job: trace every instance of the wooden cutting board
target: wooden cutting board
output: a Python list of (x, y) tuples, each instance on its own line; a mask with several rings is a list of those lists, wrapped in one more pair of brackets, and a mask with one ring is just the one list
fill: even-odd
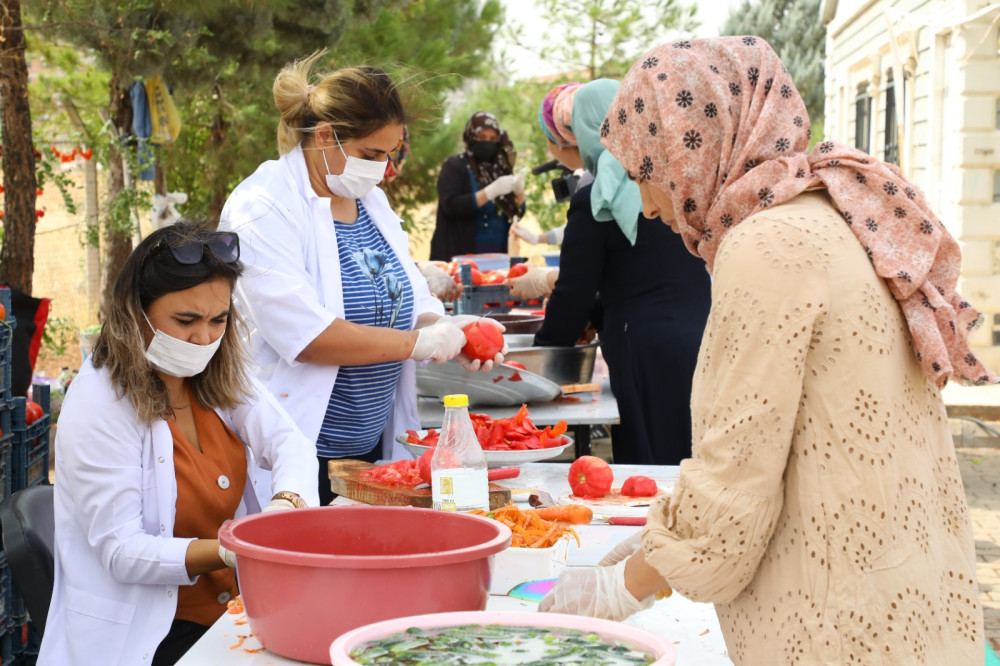
[[(388, 506), (412, 506), (430, 509), (432, 505), (432, 496), (430, 488), (416, 489), (412, 487), (389, 485), (361, 479), (361, 473), (376, 466), (371, 463), (350, 459), (329, 460), (329, 474), (332, 492), (347, 498), (373, 505)], [(509, 489), (490, 482), (489, 487), (490, 509), (498, 509), (511, 501), (511, 493)]]

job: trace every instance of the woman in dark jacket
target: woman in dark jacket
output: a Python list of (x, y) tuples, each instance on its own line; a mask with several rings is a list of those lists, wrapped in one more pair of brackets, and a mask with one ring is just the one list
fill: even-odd
[(524, 173), (513, 174), (516, 152), (510, 139), (492, 114), (478, 111), (470, 119), (463, 133), (466, 150), (458, 155), (449, 157), (442, 166), (437, 185), (439, 197), (435, 228), (431, 241), (430, 260), (450, 261), (456, 255), (476, 253), (507, 252), (507, 237), (510, 224), (524, 213)]
[(619, 404), (620, 424), (611, 428), (614, 463), (647, 464), (676, 464), (691, 454), (690, 391), (697, 355), (710, 305), (710, 280), (702, 262), (688, 252), (682, 240), (660, 221), (643, 218), (638, 187), (628, 179), (621, 166), (599, 143), (599, 128), (619, 83), (601, 78), (576, 89), (568, 88), (555, 95), (573, 95), (570, 126), (558, 119), (560, 107), (568, 107), (555, 99), (555, 126), (545, 127), (552, 114), (541, 114), (552, 154), (571, 168), (585, 167), (595, 175), (594, 183), (578, 190), (571, 200), (561, 252), (558, 279), (547, 306), (544, 324), (535, 337), (536, 346), (567, 346), (575, 344), (590, 321), (598, 327), (602, 352), (609, 368), (612, 390)]

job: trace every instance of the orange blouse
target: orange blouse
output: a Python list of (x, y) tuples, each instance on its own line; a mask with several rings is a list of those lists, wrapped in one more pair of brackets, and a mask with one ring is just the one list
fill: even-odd
[[(174, 460), (177, 494), (174, 537), (217, 539), (220, 526), (226, 521), (233, 518), (241, 500), (247, 479), (247, 465), (244, 445), (213, 410), (199, 406), (189, 388), (190, 402), (201, 451), (191, 443), (172, 419), (167, 419), (174, 441)], [(195, 585), (178, 587), (178, 603), (175, 618), (210, 626), (226, 611), (228, 600), (238, 593), (234, 570), (228, 567), (200, 575)]]

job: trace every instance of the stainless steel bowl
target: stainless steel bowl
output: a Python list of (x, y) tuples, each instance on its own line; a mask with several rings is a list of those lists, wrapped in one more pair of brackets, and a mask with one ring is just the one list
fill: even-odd
[(534, 334), (540, 329), (544, 321), (544, 317), (539, 315), (528, 315), (505, 313), (490, 313), (484, 316), (495, 320), (504, 325), (506, 334)]
[(587, 383), (592, 380), (598, 343), (568, 347), (542, 346), (538, 347), (516, 344), (511, 339), (520, 336), (504, 336), (508, 339), (509, 350), (505, 357), (505, 361), (515, 361), (523, 364), (528, 371), (545, 377), (560, 385), (580, 383)]

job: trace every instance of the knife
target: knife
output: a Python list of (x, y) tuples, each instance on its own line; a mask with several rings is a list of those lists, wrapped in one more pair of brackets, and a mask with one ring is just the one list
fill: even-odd
[(635, 526), (644, 526), (647, 520), (645, 516), (636, 517), (634, 516), (612, 516), (607, 518), (608, 524), (612, 525)]

